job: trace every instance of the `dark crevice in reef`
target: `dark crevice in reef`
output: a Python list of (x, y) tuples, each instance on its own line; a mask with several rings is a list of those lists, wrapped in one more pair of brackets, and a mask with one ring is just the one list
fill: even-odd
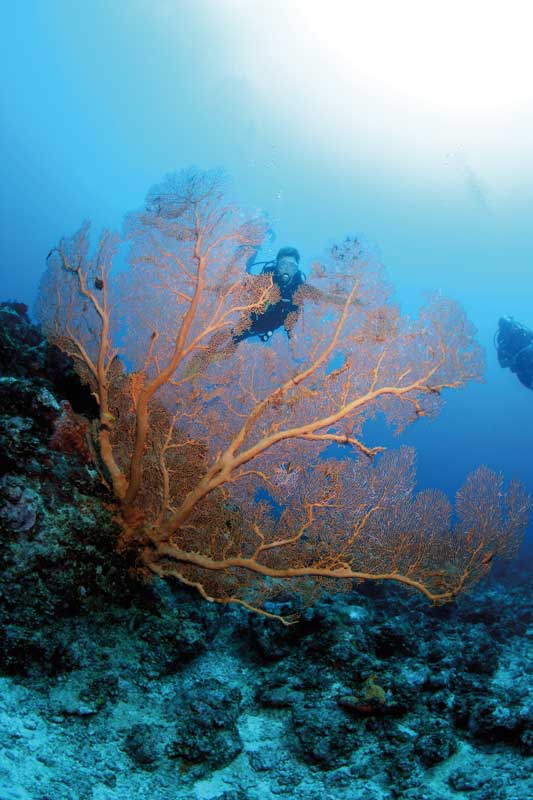
[[(156, 579), (145, 585), (115, 549), (117, 535), (112, 500), (98, 478), (84, 443), (85, 420), (96, 415), (93, 400), (74, 374), (68, 361), (44, 341), (20, 303), (0, 303), (0, 669), (4, 674), (0, 705), (0, 738), (19, 753), (2, 783), (20, 786), (20, 797), (91, 798), (97, 784), (102, 797), (124, 800), (134, 795), (170, 800), (193, 800), (196, 780), (211, 778), (211, 800), (274, 798), (357, 800), (426, 799), (517, 800), (533, 796), (530, 761), (533, 754), (533, 625), (531, 568), (519, 563), (505, 581), (495, 576), (453, 605), (431, 609), (422, 598), (391, 587), (365, 586), (304, 611), (300, 624), (289, 628), (237, 609), (213, 607), (192, 593)], [(70, 426), (57, 426), (67, 416)]]

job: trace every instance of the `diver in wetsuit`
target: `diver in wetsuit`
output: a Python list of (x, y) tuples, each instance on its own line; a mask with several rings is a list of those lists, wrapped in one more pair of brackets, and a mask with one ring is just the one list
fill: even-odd
[(501, 367), (509, 367), (511, 371), (515, 373), (522, 384), (528, 388), (533, 390), (533, 332), (510, 317), (502, 317), (499, 321), (497, 331), (495, 335), (495, 343), (499, 363)]
[(275, 330), (283, 327), (289, 339), (296, 324), (305, 299), (315, 302), (332, 302), (338, 305), (343, 303), (345, 299), (342, 291), (327, 293), (307, 283), (305, 274), (299, 268), (300, 256), (298, 250), (292, 247), (284, 247), (278, 253), (275, 260), (266, 262), (255, 262), (255, 254), (248, 261), (246, 271), (251, 275), (253, 267), (262, 265), (261, 275), (271, 275), (273, 283), (278, 288), (279, 298), (269, 304), (260, 313), (252, 311), (237, 332), (233, 329), (218, 331), (211, 338), (204, 352), (195, 356), (190, 367), (190, 374), (198, 373), (214, 362), (232, 355), (241, 341), (257, 336), (262, 342), (268, 342)]
[[(289, 338), (297, 319), (300, 306), (295, 301), (295, 294), (305, 283), (305, 275), (299, 268), (300, 256), (298, 250), (292, 247), (285, 247), (278, 251), (275, 261), (265, 262), (261, 274), (271, 275), (274, 285), (278, 288), (280, 299), (276, 302), (270, 304), (259, 314), (253, 311), (250, 317), (250, 325), (242, 333), (233, 335), (233, 341), (237, 343), (252, 336), (257, 336), (264, 342), (268, 341), (275, 330), (283, 326)], [(305, 286), (306, 291), (300, 292), (298, 300), (304, 299), (306, 295), (313, 293), (312, 287)], [(256, 263), (249, 263), (248, 270)]]

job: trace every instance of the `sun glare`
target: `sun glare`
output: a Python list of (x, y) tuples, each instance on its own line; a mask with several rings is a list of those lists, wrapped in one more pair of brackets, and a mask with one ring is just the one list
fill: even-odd
[(530, 78), (533, 61), (530, 43), (530, 34), (533, 15), (530, 4), (477, 2), (421, 2), (393, 3), (380, 0), (364, 4), (334, 0), (328, 3), (297, 2), (301, 16), (302, 32), (316, 38), (326, 62), (353, 84), (371, 86), (385, 93), (410, 99), (438, 112), (457, 113), (485, 113), (520, 110), (533, 99), (533, 85)]

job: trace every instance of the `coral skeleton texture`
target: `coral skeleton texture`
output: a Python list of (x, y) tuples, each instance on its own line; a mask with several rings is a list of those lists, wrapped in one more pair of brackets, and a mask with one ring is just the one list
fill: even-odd
[(266, 345), (252, 338), (240, 341), (252, 318), (280, 299), (272, 277), (246, 275), (246, 261), (262, 241), (267, 227), (259, 215), (247, 214), (229, 200), (225, 181), (219, 174), (190, 171), (171, 176), (149, 193), (144, 209), (127, 217), (128, 269), (112, 270), (120, 239), (105, 231), (91, 254), (88, 223), (50, 252), (36, 310), (46, 335), (73, 359), (81, 378), (89, 384), (99, 406), (99, 423), (93, 430), (98, 469), (115, 496), (123, 532), (120, 547), (137, 549), (143, 569), (196, 587), (206, 599), (240, 604), (289, 623), (268, 602), (290, 589), (308, 604), (326, 587), (348, 588), (354, 580), (391, 580), (420, 591), (434, 603), (447, 602), (468, 589), (487, 573), (495, 556), (513, 556), (528, 522), (529, 498), (516, 483), (504, 494), (501, 477), (482, 467), (472, 474), (458, 494), (455, 513), (446, 497), (438, 491), (415, 492), (414, 453), (406, 447), (390, 453), (364, 443), (364, 423), (381, 413), (398, 432), (420, 417), (438, 414), (444, 390), (458, 388), (481, 376), (482, 358), (472, 327), (456, 303), (436, 295), (414, 320), (403, 316), (392, 300), (381, 267), (363, 254), (355, 238), (332, 247), (325, 262), (314, 264), (311, 275), (294, 299), (300, 311), (290, 322), (290, 339), (281, 331)]

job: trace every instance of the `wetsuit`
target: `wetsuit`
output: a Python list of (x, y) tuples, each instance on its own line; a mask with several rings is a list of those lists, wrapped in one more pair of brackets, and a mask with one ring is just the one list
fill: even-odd
[(234, 341), (238, 342), (253, 336), (258, 336), (265, 342), (271, 337), (274, 330), (284, 326), (288, 336), (290, 337), (292, 329), (296, 321), (299, 307), (293, 300), (295, 293), (306, 282), (302, 273), (299, 269), (290, 280), (283, 281), (275, 266), (268, 266), (263, 269), (262, 274), (270, 274), (280, 293), (280, 300), (270, 304), (260, 315), (254, 312), (250, 315), (251, 325), (241, 333), (233, 337)]

